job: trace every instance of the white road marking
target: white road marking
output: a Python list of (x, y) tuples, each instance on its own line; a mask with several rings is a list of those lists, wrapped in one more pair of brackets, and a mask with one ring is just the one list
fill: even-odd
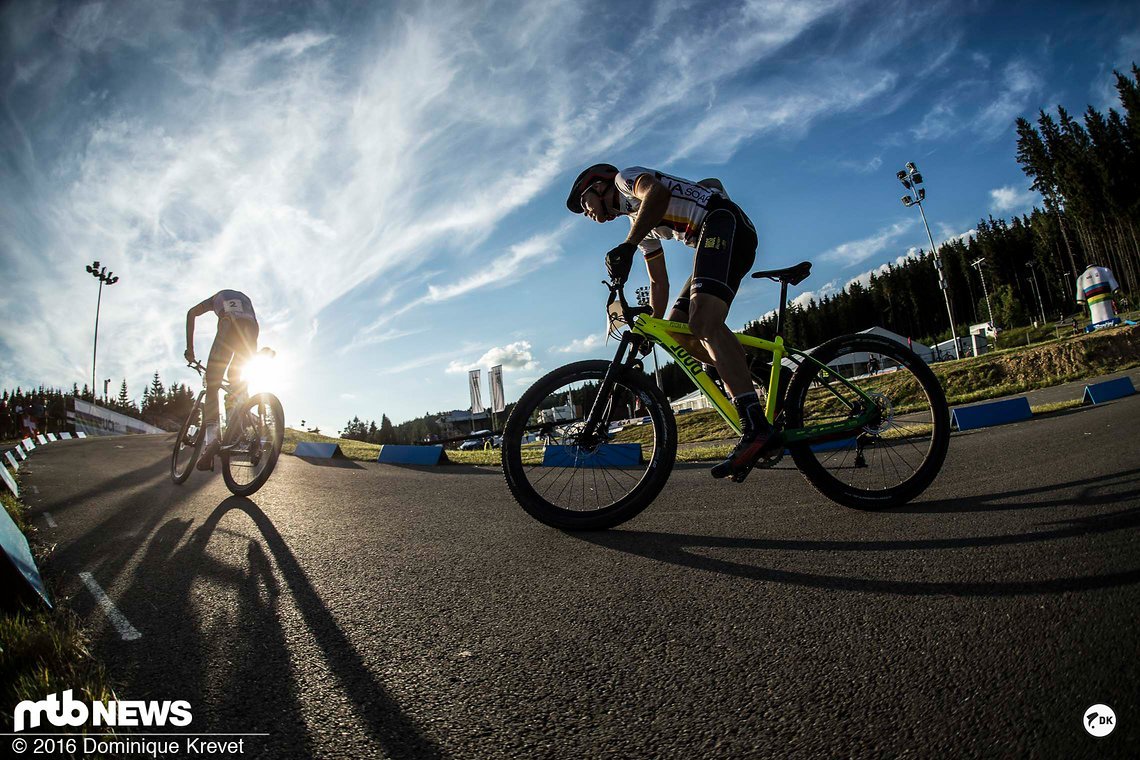
[(31, 485), (30, 487), (33, 494), (38, 495), (39, 493), (38, 487), (34, 485)]
[(50, 512), (44, 512), (43, 515), (45, 520), (47, 524), (50, 528), (55, 528), (59, 527)]
[(121, 612), (117, 609), (112, 601), (97, 583), (89, 572), (80, 572), (79, 576), (85, 585), (105, 612), (123, 640), (135, 640), (141, 638), (141, 634), (129, 622)]

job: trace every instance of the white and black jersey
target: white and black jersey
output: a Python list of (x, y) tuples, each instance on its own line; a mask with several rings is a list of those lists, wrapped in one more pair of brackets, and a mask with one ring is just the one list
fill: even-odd
[(638, 245), (647, 259), (662, 253), (661, 240), (678, 240), (693, 248), (697, 247), (701, 229), (708, 211), (711, 199), (722, 196), (718, 191), (688, 180), (643, 167), (633, 166), (620, 171), (614, 180), (622, 205), (621, 212), (630, 215), (631, 226), (642, 203), (632, 192), (637, 179), (644, 174), (649, 174), (671, 191), (671, 198), (661, 223), (652, 230)]

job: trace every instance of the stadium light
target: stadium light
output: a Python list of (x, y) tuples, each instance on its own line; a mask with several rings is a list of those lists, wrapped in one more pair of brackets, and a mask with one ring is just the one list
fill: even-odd
[(93, 348), (91, 393), (93, 403), (97, 398), (96, 381), (96, 369), (97, 347), (98, 327), (101, 304), (101, 292), (104, 284), (109, 286), (117, 283), (120, 278), (107, 271), (106, 267), (101, 267), (100, 262), (96, 259), (92, 264), (86, 266), (86, 271), (100, 281), (99, 288), (95, 325)]
[(902, 202), (905, 207), (918, 206), (929, 239), (941, 290), (944, 294), (954, 346), (955, 358), (961, 359), (960, 349), (949, 292), (943, 269), (942, 263), (933, 239), (922, 205), (926, 197), (925, 188), (919, 187), (923, 182), (923, 177), (913, 162), (907, 162), (904, 169), (897, 172), (896, 176), (908, 191), (902, 198)]

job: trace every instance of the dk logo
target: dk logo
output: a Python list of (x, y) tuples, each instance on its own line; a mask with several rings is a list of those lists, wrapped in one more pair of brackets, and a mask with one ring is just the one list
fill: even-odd
[(1105, 704), (1094, 704), (1085, 710), (1082, 723), (1086, 731), (1091, 735), (1098, 738), (1109, 735), (1116, 728), (1116, 717), (1114, 711)]

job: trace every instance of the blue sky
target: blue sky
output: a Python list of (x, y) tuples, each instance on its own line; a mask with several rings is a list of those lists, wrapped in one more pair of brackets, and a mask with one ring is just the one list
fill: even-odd
[[(1024, 213), (1037, 201), (1015, 161), (1014, 119), (1062, 104), (1075, 112), (1115, 105), (1110, 72), (1140, 60), (1140, 7), (1133, 3), (905, 2), (540, 2), (281, 3), (277, 2), (7, 2), (0, 11), (3, 157), (0, 187), (0, 386), (88, 383), (97, 285), (83, 266), (97, 258), (123, 279), (103, 294), (98, 378), (126, 379), (136, 399), (156, 369), (166, 382), (195, 380), (181, 362), (185, 310), (223, 286), (249, 293), (262, 322), (262, 342), (279, 350), (277, 387), (289, 419), (335, 431), (352, 417), (400, 420), (468, 405), (466, 369), (502, 363), (508, 401), (544, 372), (572, 360), (606, 356), (602, 254), (627, 234), (624, 220), (600, 226), (564, 210), (567, 185), (584, 165), (598, 161), (655, 167), (695, 179), (716, 175), (759, 227), (758, 268), (813, 260), (814, 273), (793, 296), (808, 301), (926, 246), (917, 212), (903, 208), (894, 172), (911, 159), (929, 183), (927, 210), (937, 241), (969, 233), (979, 218)], [(775, 308), (775, 288), (748, 279), (729, 316), (735, 328)], [(665, 247), (674, 290), (691, 270), (691, 250), (676, 242)], [(204, 318), (195, 339), (201, 355), (213, 336), (214, 319)], [(640, 263), (630, 284), (646, 284)]]

